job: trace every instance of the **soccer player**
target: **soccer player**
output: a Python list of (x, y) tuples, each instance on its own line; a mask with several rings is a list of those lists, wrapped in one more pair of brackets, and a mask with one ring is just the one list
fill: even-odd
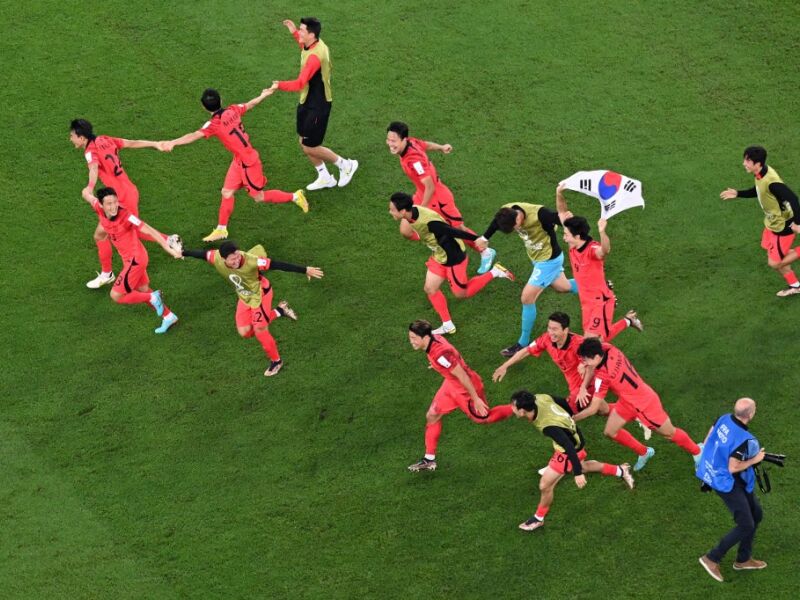
[[(612, 323), (617, 300), (606, 278), (604, 270), (604, 260), (611, 250), (611, 242), (606, 232), (607, 222), (604, 218), (598, 221), (600, 243), (590, 238), (590, 228), (586, 218), (578, 216), (571, 216), (563, 222), (564, 230), (563, 238), (569, 248), (569, 258), (575, 280), (577, 284), (579, 300), (581, 305), (583, 332), (585, 336), (599, 337), (606, 341), (610, 341), (629, 326), (641, 331), (643, 327), (634, 310), (628, 311), (624, 318)], [(557, 190), (557, 209), (562, 215), (568, 211), (563, 196), (563, 187), (559, 186)]]
[(658, 395), (640, 376), (628, 359), (619, 349), (596, 338), (586, 338), (578, 348), (578, 353), (584, 365), (594, 369), (594, 383), (593, 396), (589, 406), (575, 417), (576, 421), (596, 413), (609, 390), (617, 395), (618, 401), (609, 415), (603, 434), (619, 443), (618, 433), (628, 421), (638, 419), (647, 427), (671, 441), (693, 456), (696, 465), (699, 460), (702, 447), (694, 442), (684, 430), (675, 427), (664, 410)]
[(306, 186), (308, 190), (317, 190), (337, 186), (337, 180), (327, 169), (326, 163), (334, 163), (339, 170), (338, 187), (344, 187), (349, 183), (359, 166), (358, 161), (341, 157), (328, 148), (322, 145), (326, 132), (332, 105), (331, 73), (332, 65), (328, 46), (319, 38), (321, 31), (321, 24), (318, 19), (311, 17), (301, 19), (299, 28), (289, 19), (282, 21), (301, 48), (301, 70), (297, 79), (290, 81), (274, 81), (273, 86), (282, 91), (293, 92), (301, 92), (296, 117), (296, 128), (302, 150), (316, 169), (318, 175), (315, 181)]
[(519, 390), (512, 395), (512, 405), (514, 414), (519, 418), (525, 418), (530, 422), (543, 434), (552, 440), (554, 452), (539, 481), (540, 497), (535, 515), (519, 525), (522, 530), (531, 531), (541, 528), (552, 504), (556, 485), (567, 473), (572, 473), (577, 487), (583, 489), (587, 483), (585, 473), (600, 473), (605, 476), (612, 476), (621, 478), (630, 490), (634, 488), (634, 480), (628, 464), (615, 465), (588, 460), (583, 436), (570, 415), (568, 406), (563, 399), (543, 394), (533, 394), (526, 390)]
[(171, 141), (159, 142), (159, 149), (169, 152), (176, 146), (189, 144), (204, 138), (217, 137), (226, 149), (232, 153), (233, 157), (224, 181), (218, 217), (218, 225), (203, 241), (217, 241), (228, 237), (228, 221), (234, 209), (236, 191), (245, 187), (247, 192), (256, 202), (279, 203), (294, 202), (305, 213), (309, 212), (308, 202), (302, 189), (292, 193), (274, 189), (265, 189), (267, 182), (258, 151), (253, 147), (242, 123), (242, 116), (260, 103), (274, 92), (273, 88), (264, 89), (260, 95), (243, 104), (233, 104), (223, 108), (219, 92), (210, 88), (204, 91), (201, 98), (202, 105), (211, 115), (210, 119), (198, 130)]
[(504, 233), (516, 232), (522, 240), (533, 267), (532, 273), (521, 294), (522, 310), (520, 335), (517, 342), (501, 351), (501, 356), (510, 357), (529, 344), (537, 313), (536, 300), (548, 286), (560, 293), (577, 293), (577, 285), (574, 279), (567, 279), (563, 269), (564, 256), (556, 237), (556, 229), (563, 221), (572, 216), (569, 212), (560, 215), (550, 209), (538, 204), (522, 203), (508, 203), (501, 207), (483, 235), (478, 238), (478, 246), (481, 250), (488, 248), (488, 239), (498, 230)]
[[(89, 180), (82, 192), (83, 198), (90, 202), (94, 195), (94, 189), (99, 178), (103, 185), (116, 191), (118, 202), (133, 215), (138, 217), (139, 191), (129, 178), (120, 161), (119, 150), (123, 148), (157, 148), (157, 142), (142, 140), (133, 140), (94, 134), (92, 124), (84, 119), (73, 119), (70, 125), (70, 140), (74, 147), (83, 150), (89, 172)], [(112, 268), (112, 245), (107, 233), (98, 222), (94, 235), (100, 266), (100, 271), (95, 278), (86, 283), (87, 288), (97, 289), (114, 281), (115, 277)]]
[(417, 320), (410, 324), (408, 336), (410, 344), (414, 350), (425, 352), (431, 368), (443, 376), (444, 381), (435, 395), (426, 415), (425, 444), (425, 455), (421, 460), (407, 467), (412, 472), (437, 469), (436, 450), (441, 433), (443, 416), (459, 409), (475, 423), (493, 423), (511, 417), (512, 409), (510, 403), (489, 408), (486, 398), (483, 383), (479, 375), (468, 366), (458, 351), (442, 337), (435, 334), (430, 323), (424, 320)]
[(504, 278), (514, 280), (513, 273), (498, 263), (488, 272), (469, 279), (467, 275), (468, 259), (464, 251), (463, 239), (477, 236), (466, 231), (449, 226), (439, 214), (428, 208), (414, 205), (411, 196), (402, 192), (396, 192), (390, 197), (389, 212), (394, 220), (401, 221), (401, 233), (405, 231), (416, 233), (422, 243), (428, 246), (433, 253), (426, 263), (427, 271), (424, 290), (434, 309), (442, 320), (442, 325), (433, 332), (438, 335), (455, 333), (456, 327), (451, 318), (446, 298), (440, 289), (444, 281), (448, 281), (452, 292), (457, 298), (467, 298), (473, 296), (486, 286), (494, 278)]
[(176, 258), (180, 258), (180, 251), (171, 245), (165, 236), (141, 220), (129, 210), (121, 205), (115, 190), (111, 188), (98, 189), (97, 197), (89, 194), (84, 198), (98, 215), (100, 223), (123, 260), (123, 267), (112, 288), (110, 296), (113, 301), (122, 304), (148, 303), (156, 312), (159, 317), (163, 317), (161, 325), (154, 332), (163, 335), (179, 318), (163, 303), (160, 290), (154, 291), (150, 288), (147, 270), (149, 256), (140, 238), (140, 233), (146, 234), (162, 246), (167, 253)]
[(269, 330), (269, 325), (275, 320), (284, 316), (297, 321), (296, 313), (285, 300), (281, 301), (276, 308), (272, 309), (273, 291), (270, 281), (261, 273), (270, 270), (278, 270), (305, 274), (309, 280), (322, 278), (324, 274), (320, 268), (309, 266), (300, 266), (275, 260), (267, 257), (265, 249), (260, 244), (245, 252), (241, 251), (235, 242), (229, 241), (223, 243), (218, 250), (184, 250), (182, 255), (204, 260), (213, 265), (220, 274), (235, 287), (238, 298), (235, 316), (235, 321), (239, 335), (244, 338), (256, 337), (270, 360), (270, 365), (263, 374), (268, 377), (276, 375), (283, 365), (276, 343)]
[(755, 184), (752, 188), (744, 190), (726, 189), (719, 194), (722, 200), (757, 197), (764, 214), (764, 228), (760, 246), (767, 251), (768, 266), (777, 271), (784, 277), (788, 287), (777, 292), (777, 296), (784, 297), (800, 293), (800, 281), (787, 262), (782, 261), (789, 252), (800, 223), (800, 204), (796, 195), (783, 181), (776, 171), (766, 164), (767, 152), (762, 146), (749, 146), (743, 152), (743, 168), (755, 177)]
[[(428, 157), (427, 151), (439, 151), (448, 155), (452, 150), (452, 146), (409, 137), (408, 125), (402, 122), (396, 121), (388, 125), (386, 142), (391, 153), (400, 157), (401, 168), (414, 185), (416, 190), (413, 196), (414, 204), (429, 208), (440, 214), (448, 225), (474, 234), (474, 232), (466, 227), (451, 191), (439, 178), (435, 167)], [(481, 254), (481, 263), (478, 270), (478, 274), (487, 273), (497, 253), (491, 247), (481, 251), (474, 240), (465, 240), (466, 244)], [(418, 239), (412, 235), (411, 240)]]
[[(591, 374), (581, 373), (582, 362), (577, 350), (584, 341), (583, 337), (570, 331), (570, 317), (562, 312), (555, 312), (548, 317), (547, 330), (529, 345), (521, 349), (495, 370), (492, 378), (495, 383), (503, 380), (509, 367), (520, 362), (529, 356), (539, 357), (545, 351), (561, 371), (567, 383), (569, 394), (566, 401), (571, 416), (579, 414), (589, 399), (587, 395), (586, 382)], [(655, 451), (644, 445), (625, 429), (620, 429), (613, 440), (633, 450), (639, 458), (634, 466), (634, 471), (642, 470)], [(604, 401), (598, 402), (597, 414), (607, 416), (613, 407)], [(646, 441), (650, 436), (650, 430), (644, 427)]]

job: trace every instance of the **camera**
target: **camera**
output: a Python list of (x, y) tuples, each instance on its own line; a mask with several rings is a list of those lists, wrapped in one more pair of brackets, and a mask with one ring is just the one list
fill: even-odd
[(783, 454), (769, 453), (765, 452), (764, 461), (774, 464), (780, 467), (783, 467), (785, 462), (786, 456)]

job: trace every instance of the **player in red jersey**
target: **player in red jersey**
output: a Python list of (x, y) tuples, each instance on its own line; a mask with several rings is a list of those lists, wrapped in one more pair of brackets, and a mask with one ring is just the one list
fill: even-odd
[[(603, 219), (598, 220), (599, 242), (590, 238), (590, 228), (586, 218), (578, 216), (571, 216), (563, 221), (564, 231), (563, 239), (569, 246), (569, 258), (575, 280), (577, 284), (579, 300), (581, 305), (583, 332), (585, 336), (601, 337), (605, 341), (610, 341), (623, 330), (630, 326), (642, 332), (643, 327), (634, 310), (627, 311), (625, 318), (612, 323), (617, 300), (605, 275), (604, 266), (605, 258), (611, 251), (611, 242), (606, 233), (607, 221)], [(556, 192), (556, 206), (559, 213), (568, 214), (568, 208), (563, 194), (564, 186), (558, 186)]]
[[(139, 191), (130, 180), (121, 163), (118, 152), (123, 148), (157, 148), (157, 142), (142, 140), (133, 140), (94, 134), (92, 124), (84, 119), (73, 119), (70, 125), (70, 140), (75, 148), (83, 150), (89, 172), (89, 180), (82, 192), (83, 198), (90, 202), (94, 195), (94, 189), (99, 178), (103, 185), (116, 191), (119, 203), (132, 214), (138, 217)], [(114, 281), (115, 276), (112, 270), (112, 244), (99, 222), (94, 234), (101, 269), (96, 278), (88, 282), (86, 286), (92, 289), (96, 289)]]
[(576, 421), (583, 417), (596, 413), (604, 400), (607, 392), (611, 391), (617, 395), (618, 401), (609, 415), (603, 434), (615, 441), (618, 433), (628, 421), (638, 419), (646, 426), (676, 444), (694, 457), (695, 463), (699, 461), (702, 446), (695, 443), (684, 430), (675, 427), (664, 410), (658, 395), (640, 376), (628, 359), (619, 349), (596, 338), (586, 338), (578, 348), (578, 353), (584, 365), (594, 369), (594, 377), (593, 396), (588, 407), (576, 416)]
[(418, 319), (409, 325), (409, 342), (414, 350), (421, 350), (425, 352), (431, 367), (444, 377), (444, 381), (435, 395), (426, 415), (425, 445), (426, 449), (424, 457), (407, 468), (412, 472), (437, 469), (436, 450), (442, 427), (442, 417), (458, 408), (475, 423), (492, 423), (509, 418), (513, 411), (510, 403), (489, 408), (486, 398), (483, 383), (479, 375), (468, 366), (458, 351), (442, 337), (434, 334), (430, 322)]
[(246, 103), (240, 104), (233, 104), (223, 108), (219, 93), (213, 89), (206, 89), (201, 98), (202, 104), (212, 117), (198, 130), (173, 140), (159, 142), (159, 149), (169, 152), (176, 146), (189, 144), (204, 138), (217, 137), (226, 149), (234, 154), (221, 191), (222, 195), (217, 226), (203, 241), (213, 241), (228, 238), (228, 221), (234, 209), (236, 191), (245, 188), (250, 196), (257, 202), (278, 203), (295, 202), (304, 212), (308, 212), (308, 203), (302, 190), (291, 193), (273, 189), (266, 190), (267, 179), (264, 174), (259, 152), (252, 146), (248, 135), (244, 130), (241, 118), (247, 112), (259, 104), (276, 90), (274, 86), (263, 90), (260, 95)]
[(283, 316), (297, 321), (296, 313), (285, 300), (281, 301), (275, 309), (272, 308), (273, 290), (271, 283), (262, 273), (271, 270), (278, 270), (305, 274), (309, 280), (322, 278), (324, 274), (322, 270), (316, 267), (295, 265), (290, 263), (284, 263), (267, 257), (264, 247), (259, 244), (246, 252), (241, 251), (235, 242), (227, 241), (220, 246), (219, 250), (193, 250), (183, 249), (183, 255), (207, 261), (228, 281), (233, 285), (239, 298), (236, 309), (235, 322), (239, 335), (244, 338), (256, 337), (270, 360), (270, 365), (263, 374), (268, 377), (276, 375), (283, 365), (276, 343), (268, 328), (273, 321)]
[[(451, 191), (439, 178), (435, 167), (428, 157), (427, 151), (439, 151), (448, 155), (452, 150), (452, 146), (410, 137), (408, 125), (402, 122), (396, 121), (388, 125), (386, 142), (392, 154), (399, 156), (402, 170), (415, 186), (413, 198), (414, 204), (429, 208), (438, 213), (451, 226), (474, 234), (475, 232), (466, 227)], [(490, 248), (481, 251), (473, 240), (465, 240), (466, 244), (481, 255), (481, 263), (477, 273), (482, 274), (489, 270), (497, 252)], [(401, 233), (410, 239), (415, 240), (420, 239), (411, 232), (401, 229)]]
[(101, 224), (123, 260), (123, 267), (112, 288), (110, 296), (114, 302), (125, 304), (148, 303), (162, 319), (162, 324), (154, 331), (159, 334), (165, 333), (179, 319), (163, 302), (160, 290), (154, 291), (150, 288), (147, 268), (149, 259), (148, 254), (140, 238), (140, 233), (146, 234), (162, 246), (167, 253), (176, 258), (182, 257), (180, 250), (175, 243), (171, 244), (165, 236), (141, 220), (130, 211), (121, 205), (114, 189), (110, 188), (98, 189), (97, 197), (90, 195), (86, 200), (98, 215)]
[[(504, 378), (509, 367), (523, 360), (529, 356), (539, 357), (543, 352), (547, 353), (562, 372), (568, 385), (569, 395), (566, 400), (571, 415), (578, 415), (588, 399), (586, 387), (587, 376), (582, 373), (582, 361), (577, 351), (585, 339), (581, 336), (571, 332), (569, 328), (570, 320), (569, 316), (562, 312), (555, 312), (548, 317), (547, 331), (507, 360), (493, 372), (493, 382), (499, 382)], [(639, 457), (634, 470), (641, 470), (653, 454), (648, 447), (639, 442), (634, 436), (624, 429), (620, 429), (614, 440), (634, 451)], [(607, 416), (612, 408), (604, 400), (598, 403), (597, 414)], [(645, 439), (649, 439), (649, 429), (645, 429)], [(576, 422), (589, 415), (579, 418), (575, 417)]]

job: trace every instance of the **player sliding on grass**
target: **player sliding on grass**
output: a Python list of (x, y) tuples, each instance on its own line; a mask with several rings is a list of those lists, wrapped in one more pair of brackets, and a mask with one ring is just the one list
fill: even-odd
[(270, 360), (270, 365), (264, 373), (265, 376), (275, 376), (283, 365), (276, 343), (269, 330), (269, 325), (275, 320), (284, 316), (297, 321), (296, 313), (285, 300), (281, 301), (275, 309), (272, 308), (273, 290), (269, 280), (260, 273), (270, 270), (278, 270), (305, 274), (309, 280), (322, 278), (324, 274), (322, 270), (316, 267), (295, 265), (268, 258), (262, 245), (258, 245), (245, 252), (241, 251), (235, 242), (229, 241), (222, 244), (218, 250), (183, 250), (183, 255), (204, 260), (213, 265), (220, 274), (235, 287), (239, 299), (237, 305), (235, 318), (238, 334), (244, 338), (256, 337)]
[[(118, 151), (123, 148), (157, 148), (157, 143), (152, 141), (126, 139), (94, 134), (92, 124), (84, 119), (74, 119), (70, 125), (70, 140), (74, 147), (83, 151), (89, 171), (89, 179), (81, 195), (89, 202), (93, 196), (98, 177), (105, 187), (114, 189), (119, 203), (133, 215), (138, 217), (139, 191), (130, 180), (121, 163)], [(94, 235), (101, 269), (96, 278), (86, 283), (87, 288), (96, 289), (113, 282), (115, 278), (112, 268), (112, 244), (106, 232), (98, 222)]]
[[(523, 360), (529, 356), (539, 357), (543, 352), (547, 353), (562, 372), (568, 385), (569, 395), (566, 400), (571, 416), (581, 412), (581, 402), (585, 404), (588, 397), (585, 385), (586, 377), (581, 372), (582, 361), (577, 351), (585, 339), (569, 330), (570, 318), (566, 313), (556, 312), (548, 316), (547, 331), (530, 344), (519, 351), (495, 370), (492, 377), (494, 382), (502, 381), (509, 367)], [(634, 467), (635, 471), (641, 470), (655, 451), (643, 445), (634, 436), (624, 429), (620, 429), (613, 440), (634, 451), (639, 457)], [(603, 400), (599, 402), (597, 413), (607, 417), (612, 407)], [(650, 436), (650, 430), (644, 427), (646, 441)]]
[(454, 333), (456, 328), (451, 318), (446, 298), (440, 289), (444, 281), (448, 281), (453, 294), (459, 298), (467, 298), (473, 296), (486, 286), (493, 278), (504, 278), (514, 280), (513, 274), (500, 264), (494, 265), (489, 272), (469, 279), (467, 275), (468, 259), (464, 251), (464, 245), (461, 240), (467, 238), (476, 238), (475, 234), (449, 226), (439, 214), (430, 209), (413, 204), (411, 196), (400, 191), (391, 196), (389, 212), (393, 219), (401, 222), (400, 230), (407, 238), (413, 232), (433, 253), (426, 263), (427, 271), (424, 290), (437, 313), (442, 320), (442, 325), (433, 332), (438, 335)]
[(630, 490), (634, 488), (634, 481), (628, 464), (614, 465), (586, 459), (587, 455), (583, 436), (568, 412), (569, 408), (564, 399), (542, 394), (533, 394), (524, 389), (512, 394), (512, 405), (514, 414), (531, 422), (539, 431), (552, 440), (554, 452), (539, 481), (540, 497), (535, 515), (519, 525), (520, 529), (531, 531), (542, 527), (553, 500), (555, 487), (565, 474), (572, 473), (577, 487), (582, 489), (586, 484), (586, 477), (583, 473), (600, 473), (605, 476), (613, 476), (621, 478)]
[(213, 89), (205, 89), (200, 100), (204, 108), (211, 114), (211, 118), (198, 130), (173, 140), (159, 142), (159, 149), (169, 152), (176, 146), (189, 144), (203, 138), (216, 137), (234, 155), (223, 183), (217, 226), (203, 241), (214, 241), (228, 238), (227, 224), (234, 209), (236, 191), (245, 188), (250, 196), (257, 202), (276, 203), (295, 202), (305, 213), (310, 209), (303, 190), (298, 190), (294, 194), (274, 189), (265, 190), (267, 182), (258, 151), (252, 145), (248, 135), (244, 130), (241, 118), (245, 113), (259, 104), (276, 90), (274, 86), (263, 90), (260, 95), (246, 103), (230, 105), (223, 109), (219, 93)]
[[(388, 126), (386, 142), (391, 153), (400, 157), (401, 168), (417, 189), (413, 196), (413, 203), (436, 211), (451, 226), (472, 233), (470, 229), (466, 227), (451, 191), (439, 178), (435, 167), (428, 158), (427, 151), (439, 151), (449, 155), (453, 147), (449, 144), (441, 145), (433, 142), (409, 137), (408, 127), (404, 122), (394, 121)], [(473, 240), (465, 240), (466, 244), (481, 254), (481, 263), (478, 270), (478, 274), (487, 273), (497, 253), (491, 247), (481, 251)], [(409, 239), (416, 240), (419, 236), (413, 235)]]
[(176, 258), (181, 258), (180, 250), (170, 245), (165, 236), (144, 222), (121, 205), (114, 189), (110, 188), (99, 189), (96, 197), (88, 193), (85, 198), (98, 215), (101, 225), (122, 258), (123, 267), (112, 288), (110, 296), (114, 302), (125, 304), (148, 303), (156, 312), (159, 317), (163, 317), (161, 326), (154, 330), (156, 334), (163, 334), (178, 321), (178, 317), (164, 304), (159, 290), (151, 291), (147, 270), (149, 256), (140, 239), (140, 232), (154, 239), (168, 253)]
[(417, 320), (410, 324), (408, 337), (413, 350), (424, 351), (431, 367), (444, 377), (444, 381), (435, 395), (426, 415), (425, 444), (425, 455), (421, 460), (407, 467), (412, 472), (437, 469), (436, 451), (442, 428), (442, 417), (458, 408), (475, 423), (492, 423), (508, 418), (512, 413), (511, 405), (507, 404), (489, 408), (486, 398), (483, 383), (479, 375), (468, 366), (458, 351), (446, 340), (433, 332), (429, 321)]

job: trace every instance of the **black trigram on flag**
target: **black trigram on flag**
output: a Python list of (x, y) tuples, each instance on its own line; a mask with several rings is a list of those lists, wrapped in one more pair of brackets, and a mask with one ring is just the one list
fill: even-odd
[(584, 190), (591, 191), (592, 189), (592, 183), (591, 179), (581, 179), (579, 184), (580, 190)]
[(614, 208), (617, 200), (613, 200), (603, 205), (605, 206), (603, 206), (605, 212), (611, 212)]
[(632, 192), (636, 189), (637, 185), (636, 182), (632, 181), (633, 180), (628, 180), (628, 182), (624, 185), (623, 189), (628, 192)]

